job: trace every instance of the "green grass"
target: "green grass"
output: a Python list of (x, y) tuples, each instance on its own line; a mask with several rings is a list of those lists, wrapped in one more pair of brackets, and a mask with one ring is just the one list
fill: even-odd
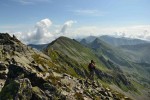
[[(54, 62), (60, 64), (65, 65), (67, 64), (63, 62), (67, 62), (68, 65), (68, 63), (71, 64), (67, 66), (74, 66), (80, 69), (87, 69), (88, 67), (88, 65), (92, 59), (96, 62), (96, 67), (101, 70), (106, 72), (107, 71), (108, 71), (107, 67), (105, 67), (105, 66), (98, 58), (91, 49), (88, 48), (82, 45), (78, 42), (74, 40), (68, 39), (70, 38), (61, 37), (60, 38), (51, 43), (48, 47), (44, 52), (48, 55), (50, 56), (53, 61)], [(72, 69), (71, 68), (71, 72), (73, 72), (74, 74), (75, 76), (75, 74)]]
[(42, 56), (38, 54), (33, 54), (32, 56), (35, 61), (37, 64), (41, 64), (42, 66), (42, 68), (43, 66), (45, 70), (48, 71), (47, 67), (44, 66), (47, 65), (48, 65), (49, 68), (53, 69), (58, 67), (55, 63), (46, 58), (45, 58)]

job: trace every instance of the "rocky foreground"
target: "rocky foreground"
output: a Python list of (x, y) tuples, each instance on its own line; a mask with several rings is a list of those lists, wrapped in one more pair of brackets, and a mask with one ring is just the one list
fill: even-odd
[(89, 81), (87, 82), (83, 79), (76, 78), (64, 73), (65, 74), (60, 74), (55, 72), (51, 70), (48, 71), (50, 72), (44, 73), (45, 74), (33, 72), (24, 68), (23, 66), (19, 66), (14, 64), (6, 65), (8, 64), (1, 63), (0, 66), (0, 68), (3, 68), (3, 71), (7, 69), (8, 67), (8, 73), (3, 73), (1, 79), (5, 79), (7, 78), (6, 82), (3, 84), (1, 84), (1, 87), (3, 87), (1, 92), (0, 95), (1, 100), (11, 99), (18, 100), (58, 100), (56, 99), (65, 100), (102, 100), (125, 100), (130, 98), (128, 98), (123, 96), (118, 93), (113, 91), (108, 88), (104, 88), (99, 82), (93, 82), (93, 83)]

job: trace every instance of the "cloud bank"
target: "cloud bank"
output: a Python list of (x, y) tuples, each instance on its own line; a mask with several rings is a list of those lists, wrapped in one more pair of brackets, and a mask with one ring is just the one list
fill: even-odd
[(84, 37), (93, 35), (94, 36), (108, 35), (112, 35), (118, 37), (136, 38), (145, 40), (149, 40), (150, 42), (150, 25), (135, 25), (135, 26), (119, 27), (108, 27), (92, 26), (86, 26), (80, 27), (75, 30), (74, 30), (73, 34), (76, 34), (73, 36), (78, 37)]
[(33, 30), (26, 33), (22, 32), (16, 32), (11, 33), (11, 35), (13, 34), (17, 36), (17, 38), (21, 40), (23, 42), (27, 44), (42, 44), (49, 43), (55, 39), (61, 36), (66, 36), (70, 33), (68, 31), (76, 21), (71, 20), (67, 21), (62, 25), (59, 25), (59, 26), (56, 32), (54, 30), (53, 34), (51, 31), (50, 33), (50, 29), (52, 25), (52, 21), (50, 19), (46, 18), (47, 19), (44, 19), (36, 23)]
[[(135, 38), (146, 40), (149, 40), (150, 42), (150, 25), (139, 25), (123, 27), (109, 27), (91, 26), (82, 26), (74, 28), (73, 25), (78, 22), (71, 20), (67, 20), (69, 21), (64, 22), (64, 24), (60, 25), (53, 25), (52, 21), (49, 19), (47, 18), (40, 21), (35, 24), (34, 29), (31, 29), (33, 30), (25, 33), (26, 32), (16, 32), (10, 33), (16, 35), (18, 38), (19, 39), (23, 41), (24, 43), (29, 44), (40, 44), (49, 43), (57, 38), (61, 36), (65, 36), (71, 38), (81, 38), (89, 36), (93, 36), (110, 35), (122, 37)], [(54, 29), (54, 26), (58, 26), (56, 27)], [(51, 30), (52, 28), (53, 30), (53, 31)]]

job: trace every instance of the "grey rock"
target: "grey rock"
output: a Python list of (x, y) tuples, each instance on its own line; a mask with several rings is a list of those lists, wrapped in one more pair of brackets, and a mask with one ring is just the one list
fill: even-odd
[[(49, 100), (45, 92), (41, 90), (41, 89), (37, 87), (34, 87), (32, 88), (33, 92), (31, 100)], [(49, 98), (50, 98), (50, 97), (49, 96)]]
[(108, 96), (107, 92), (103, 91), (100, 91), (101, 94), (105, 96)]
[(113, 97), (112, 93), (111, 92), (107, 92), (109, 97)]
[(47, 83), (44, 83), (44, 88), (51, 92), (55, 93), (57, 91), (56, 87), (51, 84)]
[(17, 80), (15, 81), (18, 82), (20, 85), (17, 93), (15, 99), (18, 100), (28, 100), (32, 98), (32, 86), (30, 80), (27, 78), (23, 78), (25, 79)]

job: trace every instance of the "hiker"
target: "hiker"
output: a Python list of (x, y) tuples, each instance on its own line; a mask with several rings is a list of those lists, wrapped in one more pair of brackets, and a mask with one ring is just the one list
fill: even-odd
[(88, 81), (88, 79), (92, 80), (94, 83), (94, 77), (95, 67), (95, 63), (92, 59), (90, 64), (89, 62), (88, 69), (90, 73), (89, 72), (89, 77), (87, 77), (86, 81)]

